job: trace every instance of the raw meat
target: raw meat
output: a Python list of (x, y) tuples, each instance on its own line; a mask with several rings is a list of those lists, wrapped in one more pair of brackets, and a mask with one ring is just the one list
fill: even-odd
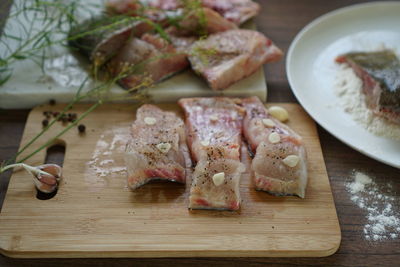
[(188, 141), (193, 159), (197, 162), (194, 172), (190, 191), (189, 208), (194, 209), (203, 209), (236, 210), (240, 208), (240, 195), (239, 188), (240, 178), (245, 169), (244, 165), (240, 161), (240, 153), (242, 126), (242, 122), (244, 111), (236, 102), (241, 100), (218, 97), (213, 98), (197, 98), (181, 99), (178, 104), (185, 110)]
[(128, 184), (131, 189), (135, 189), (152, 180), (157, 179), (173, 181), (185, 183), (186, 179), (186, 168), (191, 165), (191, 161), (186, 143), (184, 123), (175, 113), (163, 111), (154, 105), (147, 104), (142, 106), (137, 110), (136, 119), (131, 129), (132, 138), (127, 145), (125, 157), (128, 174)]
[(362, 80), (363, 86), (363, 92), (366, 97), (366, 105), (376, 114), (382, 116), (395, 123), (400, 124), (400, 62), (393, 51), (389, 50), (383, 50), (385, 51), (371, 52), (355, 52), (342, 55), (336, 58), (336, 62), (349, 64), (356, 74)]
[(141, 39), (135, 38), (131, 39), (108, 64), (108, 68), (113, 77), (124, 76), (118, 81), (121, 86), (127, 89), (135, 88), (141, 85), (146, 78), (153, 83), (159, 82), (187, 68), (189, 64), (185, 53), (181, 51), (178, 51), (164, 39), (156, 35), (144, 34)]
[(304, 198), (307, 181), (307, 165), (306, 152), (303, 143), (302, 138), (290, 128), (268, 114), (262, 102), (256, 97), (243, 99), (243, 105), (246, 110), (246, 115), (243, 122), (244, 135), (251, 151), (255, 155), (252, 161), (251, 167), (256, 189), (265, 191), (277, 195), (295, 195)]
[(193, 70), (204, 78), (212, 89), (217, 90), (224, 90), (232, 84), (252, 74), (261, 66), (265, 63), (277, 61), (283, 56), (281, 50), (272, 43), (272, 41), (259, 32), (250, 30), (236, 29), (238, 30), (231, 30), (211, 35), (207, 39), (198, 41), (193, 44), (191, 48), (191, 52), (189, 58)]

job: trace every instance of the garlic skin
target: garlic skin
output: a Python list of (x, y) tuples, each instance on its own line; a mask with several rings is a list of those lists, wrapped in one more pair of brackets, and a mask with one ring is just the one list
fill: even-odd
[(55, 164), (45, 164), (36, 167), (41, 171), (38, 174), (34, 175), (34, 182), (38, 190), (44, 193), (51, 193), (58, 189), (59, 182), (61, 181), (62, 177), (62, 168), (59, 166)]

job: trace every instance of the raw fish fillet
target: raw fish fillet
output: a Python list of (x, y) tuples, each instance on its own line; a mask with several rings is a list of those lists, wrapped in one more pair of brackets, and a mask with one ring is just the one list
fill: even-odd
[(278, 61), (283, 55), (280, 49), (273, 44), (272, 41), (259, 32), (250, 30), (238, 29), (218, 33), (211, 35), (206, 39), (197, 41), (192, 45), (189, 59), (193, 70), (205, 79), (213, 90), (224, 90), (232, 84), (252, 74), (265, 63)]
[[(277, 195), (295, 195), (304, 198), (308, 179), (307, 174), (307, 162), (306, 151), (304, 147), (302, 139), (298, 134), (288, 127), (268, 114), (262, 102), (256, 97), (243, 99), (243, 106), (246, 110), (246, 115), (243, 122), (244, 135), (251, 151), (255, 155), (252, 161), (251, 168), (253, 178), (256, 189), (268, 192)], [(280, 141), (271, 141), (270, 136), (271, 133), (279, 134)], [(295, 158), (297, 162), (294, 167), (287, 164), (290, 158)], [(271, 126), (265, 123), (265, 119), (271, 120), (275, 126)]]
[(157, 35), (144, 34), (141, 39), (135, 38), (131, 39), (108, 64), (108, 68), (113, 77), (120, 75), (124, 76), (118, 81), (121, 86), (127, 89), (134, 88), (141, 85), (144, 79), (149, 79), (153, 83), (159, 82), (187, 68), (189, 64), (185, 53), (181, 51), (177, 51), (171, 44)]
[(129, 142), (126, 149), (125, 158), (128, 175), (128, 184), (131, 189), (135, 189), (152, 180), (158, 179), (185, 183), (186, 179), (186, 168), (192, 165), (186, 142), (184, 124), (182, 120), (175, 113), (163, 111), (154, 105), (146, 104), (137, 109), (136, 119), (132, 126), (131, 131), (132, 138)]
[(125, 22), (124, 18), (118, 17), (99, 16), (90, 19), (83, 22), (70, 30), (69, 35), (69, 45), (72, 47), (77, 49), (88, 57), (96, 66), (100, 66), (116, 54), (121, 47), (132, 37), (140, 37), (146, 32), (152, 30), (152, 26), (146, 22), (136, 21)]
[[(189, 208), (197, 209), (236, 210), (240, 208), (240, 195), (239, 188), (240, 178), (245, 169), (244, 165), (240, 160), (240, 152), (242, 128), (242, 122), (244, 111), (240, 106), (235, 103), (240, 100), (220, 97), (213, 98), (190, 98), (178, 100), (179, 105), (184, 109), (186, 117), (186, 126), (188, 138), (188, 142), (193, 159), (197, 164), (194, 170), (190, 192), (189, 203)], [(216, 174), (225, 176), (220, 181), (214, 180)]]
[[(183, 8), (195, 2), (192, 0), (185, 1), (179, 0), (152, 0), (148, 1), (142, 0), (143, 1), (135, 0), (107, 0), (106, 5), (107, 9), (112, 13), (133, 15), (131, 16), (140, 15), (144, 15), (151, 18), (152, 17), (158, 18), (163, 17), (162, 13), (166, 11), (175, 11)], [(221, 16), (237, 25), (239, 25), (253, 17), (254, 17), (260, 12), (260, 5), (254, 1), (248, 0), (199, 0), (199, 4), (203, 6), (211, 9), (219, 13)]]
[(260, 11), (260, 5), (254, 1), (248, 0), (202, 0), (203, 6), (210, 8), (216, 11), (222, 15), (226, 19), (233, 22), (237, 25), (239, 25), (243, 23), (251, 18), (256, 16)]
[[(195, 7), (189, 4), (184, 4), (183, 1), (152, 1), (148, 3), (144, 1), (136, 1), (119, 0), (115, 1), (108, 1), (106, 5), (108, 12), (112, 14), (122, 14), (130, 16), (142, 16), (160, 24), (163, 28), (169, 26), (174, 27), (176, 32), (180, 35), (193, 35), (200, 36), (230, 29), (238, 28), (236, 24), (225, 18), (219, 13), (211, 8), (199, 6)], [(169, 22), (174, 21), (173, 24)], [(176, 27), (172, 25), (178, 25)]]
[(371, 52), (354, 52), (339, 56), (335, 59), (339, 63), (345, 63), (349, 64), (356, 74), (362, 80), (363, 88), (363, 92), (366, 97), (366, 105), (376, 114), (386, 118), (395, 123), (400, 124), (400, 62), (395, 53), (390, 50), (383, 50), (385, 51)]
[[(214, 148), (213, 152), (224, 158), (228, 158), (236, 160), (240, 160), (240, 150), (242, 130), (242, 120), (245, 114), (245, 110), (236, 103), (239, 99), (234, 99), (222, 97), (214, 97), (212, 98), (184, 98), (179, 100), (179, 105), (184, 109), (186, 117), (186, 124), (188, 143), (193, 158), (195, 162), (207, 158), (207, 148)], [(216, 151), (215, 147), (223, 147), (224, 149), (220, 151)]]

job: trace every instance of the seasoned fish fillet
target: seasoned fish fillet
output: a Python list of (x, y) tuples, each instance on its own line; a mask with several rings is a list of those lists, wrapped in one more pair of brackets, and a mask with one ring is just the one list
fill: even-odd
[(135, 38), (131, 39), (108, 64), (108, 68), (110, 72), (114, 77), (118, 75), (124, 75), (124, 77), (119, 80), (119, 84), (126, 89), (134, 88), (142, 83), (145, 78), (149, 78), (154, 83), (159, 82), (187, 68), (189, 64), (185, 53), (177, 50), (164, 39), (156, 35), (144, 34), (141, 39)]
[(96, 66), (100, 66), (116, 54), (119, 49), (126, 43), (128, 39), (134, 36), (139, 37), (146, 32), (152, 30), (152, 26), (146, 22), (138, 21), (128, 21), (124, 18), (120, 17), (99, 16), (85, 21), (73, 28), (69, 33), (69, 45), (74, 48), (78, 49), (87, 56)]
[(364, 53), (366, 52), (355, 52), (342, 55), (336, 58), (336, 62), (349, 64), (356, 74), (362, 80), (363, 86), (363, 92), (366, 97), (366, 105), (376, 114), (382, 116), (395, 123), (400, 124), (400, 61), (392, 50), (384, 50), (384, 51)]
[(148, 182), (155, 179), (160, 179), (185, 183), (186, 179), (186, 168), (191, 165), (191, 161), (186, 143), (185, 134), (184, 123), (175, 113), (163, 111), (154, 105), (147, 104), (142, 106), (137, 110), (136, 119), (132, 126), (131, 131), (132, 138), (128, 143), (125, 154), (128, 176), (128, 184), (131, 189), (135, 189)]
[(186, 117), (186, 127), (188, 134), (188, 144), (190, 148), (193, 159), (197, 162), (206, 157), (207, 153), (207, 148), (220, 147), (224, 147), (224, 150), (218, 151), (221, 157), (228, 158), (236, 160), (240, 160), (240, 150), (242, 130), (242, 120), (246, 111), (234, 102), (241, 100), (222, 97), (214, 97), (212, 98), (188, 98), (180, 99), (178, 103), (184, 109)]
[[(217, 11), (210, 8), (201, 6), (195, 7), (190, 2), (184, 3), (184, 1), (152, 1), (148, 2), (142, 1), (134, 1), (118, 0), (116, 1), (108, 1), (106, 5), (108, 12), (112, 14), (123, 14), (131, 16), (142, 16), (162, 25), (164, 27), (170, 26), (175, 28), (175, 33), (184, 36), (194, 35), (199, 36), (237, 28), (237, 25), (233, 22), (225, 18)], [(169, 22), (174, 21), (173, 24)]]
[[(108, 0), (106, 3), (107, 10), (112, 13), (133, 15), (131, 16), (140, 15), (144, 15), (151, 18), (165, 18), (165, 11), (175, 11), (184, 8), (191, 8), (189, 7), (197, 4), (190, 0), (186, 1), (180, 0), (152, 0), (148, 1), (144, 0)], [(250, 0), (198, 0), (200, 5), (204, 6), (217, 12), (223, 17), (228, 20), (231, 21), (237, 25), (239, 25), (258, 14), (260, 10), (260, 5), (257, 3)]]
[(192, 45), (189, 59), (193, 70), (204, 78), (212, 89), (217, 90), (224, 90), (232, 84), (252, 74), (261, 66), (265, 63), (277, 61), (283, 56), (281, 50), (272, 43), (273, 42), (259, 32), (250, 30), (238, 29), (214, 34), (203, 40), (197, 41)]
[(239, 188), (240, 178), (245, 169), (244, 165), (240, 161), (240, 153), (242, 126), (242, 122), (244, 111), (240, 106), (235, 103), (236, 100), (228, 98), (217, 97), (215, 98), (191, 98), (178, 100), (179, 105), (184, 109), (186, 117), (186, 126), (188, 138), (188, 142), (193, 159), (197, 162), (194, 172), (190, 191), (189, 208), (194, 209), (204, 209), (237, 210), (240, 206), (240, 195)]
[(227, 20), (218, 13), (208, 8), (201, 8), (201, 10), (192, 11), (185, 17), (181, 20), (177, 22), (178, 26), (171, 26), (171, 33), (178, 36), (201, 36), (207, 34), (211, 34), (215, 33), (229, 30), (233, 29), (237, 29), (237, 26), (233, 23)]
[(301, 137), (290, 128), (268, 114), (262, 102), (256, 97), (243, 99), (243, 105), (246, 110), (246, 115), (243, 122), (244, 135), (254, 156), (251, 166), (253, 176), (256, 189), (265, 191), (277, 195), (295, 195), (304, 198), (307, 181), (307, 165), (306, 152)]
[(233, 22), (237, 25), (239, 25), (253, 17), (254, 17), (259, 13), (260, 9), (260, 5), (257, 3), (250, 0), (202, 0), (203, 6), (210, 8), (216, 11), (222, 15), (226, 19)]

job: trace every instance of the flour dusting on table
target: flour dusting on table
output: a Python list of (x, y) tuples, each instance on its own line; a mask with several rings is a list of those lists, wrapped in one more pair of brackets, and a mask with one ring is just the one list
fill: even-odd
[(366, 215), (367, 223), (364, 227), (363, 231), (365, 239), (375, 241), (389, 239), (397, 239), (400, 235), (400, 218), (393, 208), (396, 200), (391, 191), (392, 185), (388, 183), (387, 188), (378, 188), (376, 184), (371, 177), (361, 172), (355, 171), (352, 175), (352, 179), (353, 181), (346, 184), (347, 191), (351, 194), (351, 200), (360, 208), (366, 211)]
[(355, 121), (359, 123), (370, 132), (376, 135), (398, 140), (400, 140), (400, 126), (390, 122), (384, 118), (376, 115), (371, 110), (367, 108), (365, 101), (365, 97), (362, 91), (362, 83), (361, 79), (357, 77), (353, 70), (345, 64), (341, 64), (338, 71), (335, 84), (334, 86), (336, 95), (339, 97), (339, 102), (346, 112), (350, 114)]

